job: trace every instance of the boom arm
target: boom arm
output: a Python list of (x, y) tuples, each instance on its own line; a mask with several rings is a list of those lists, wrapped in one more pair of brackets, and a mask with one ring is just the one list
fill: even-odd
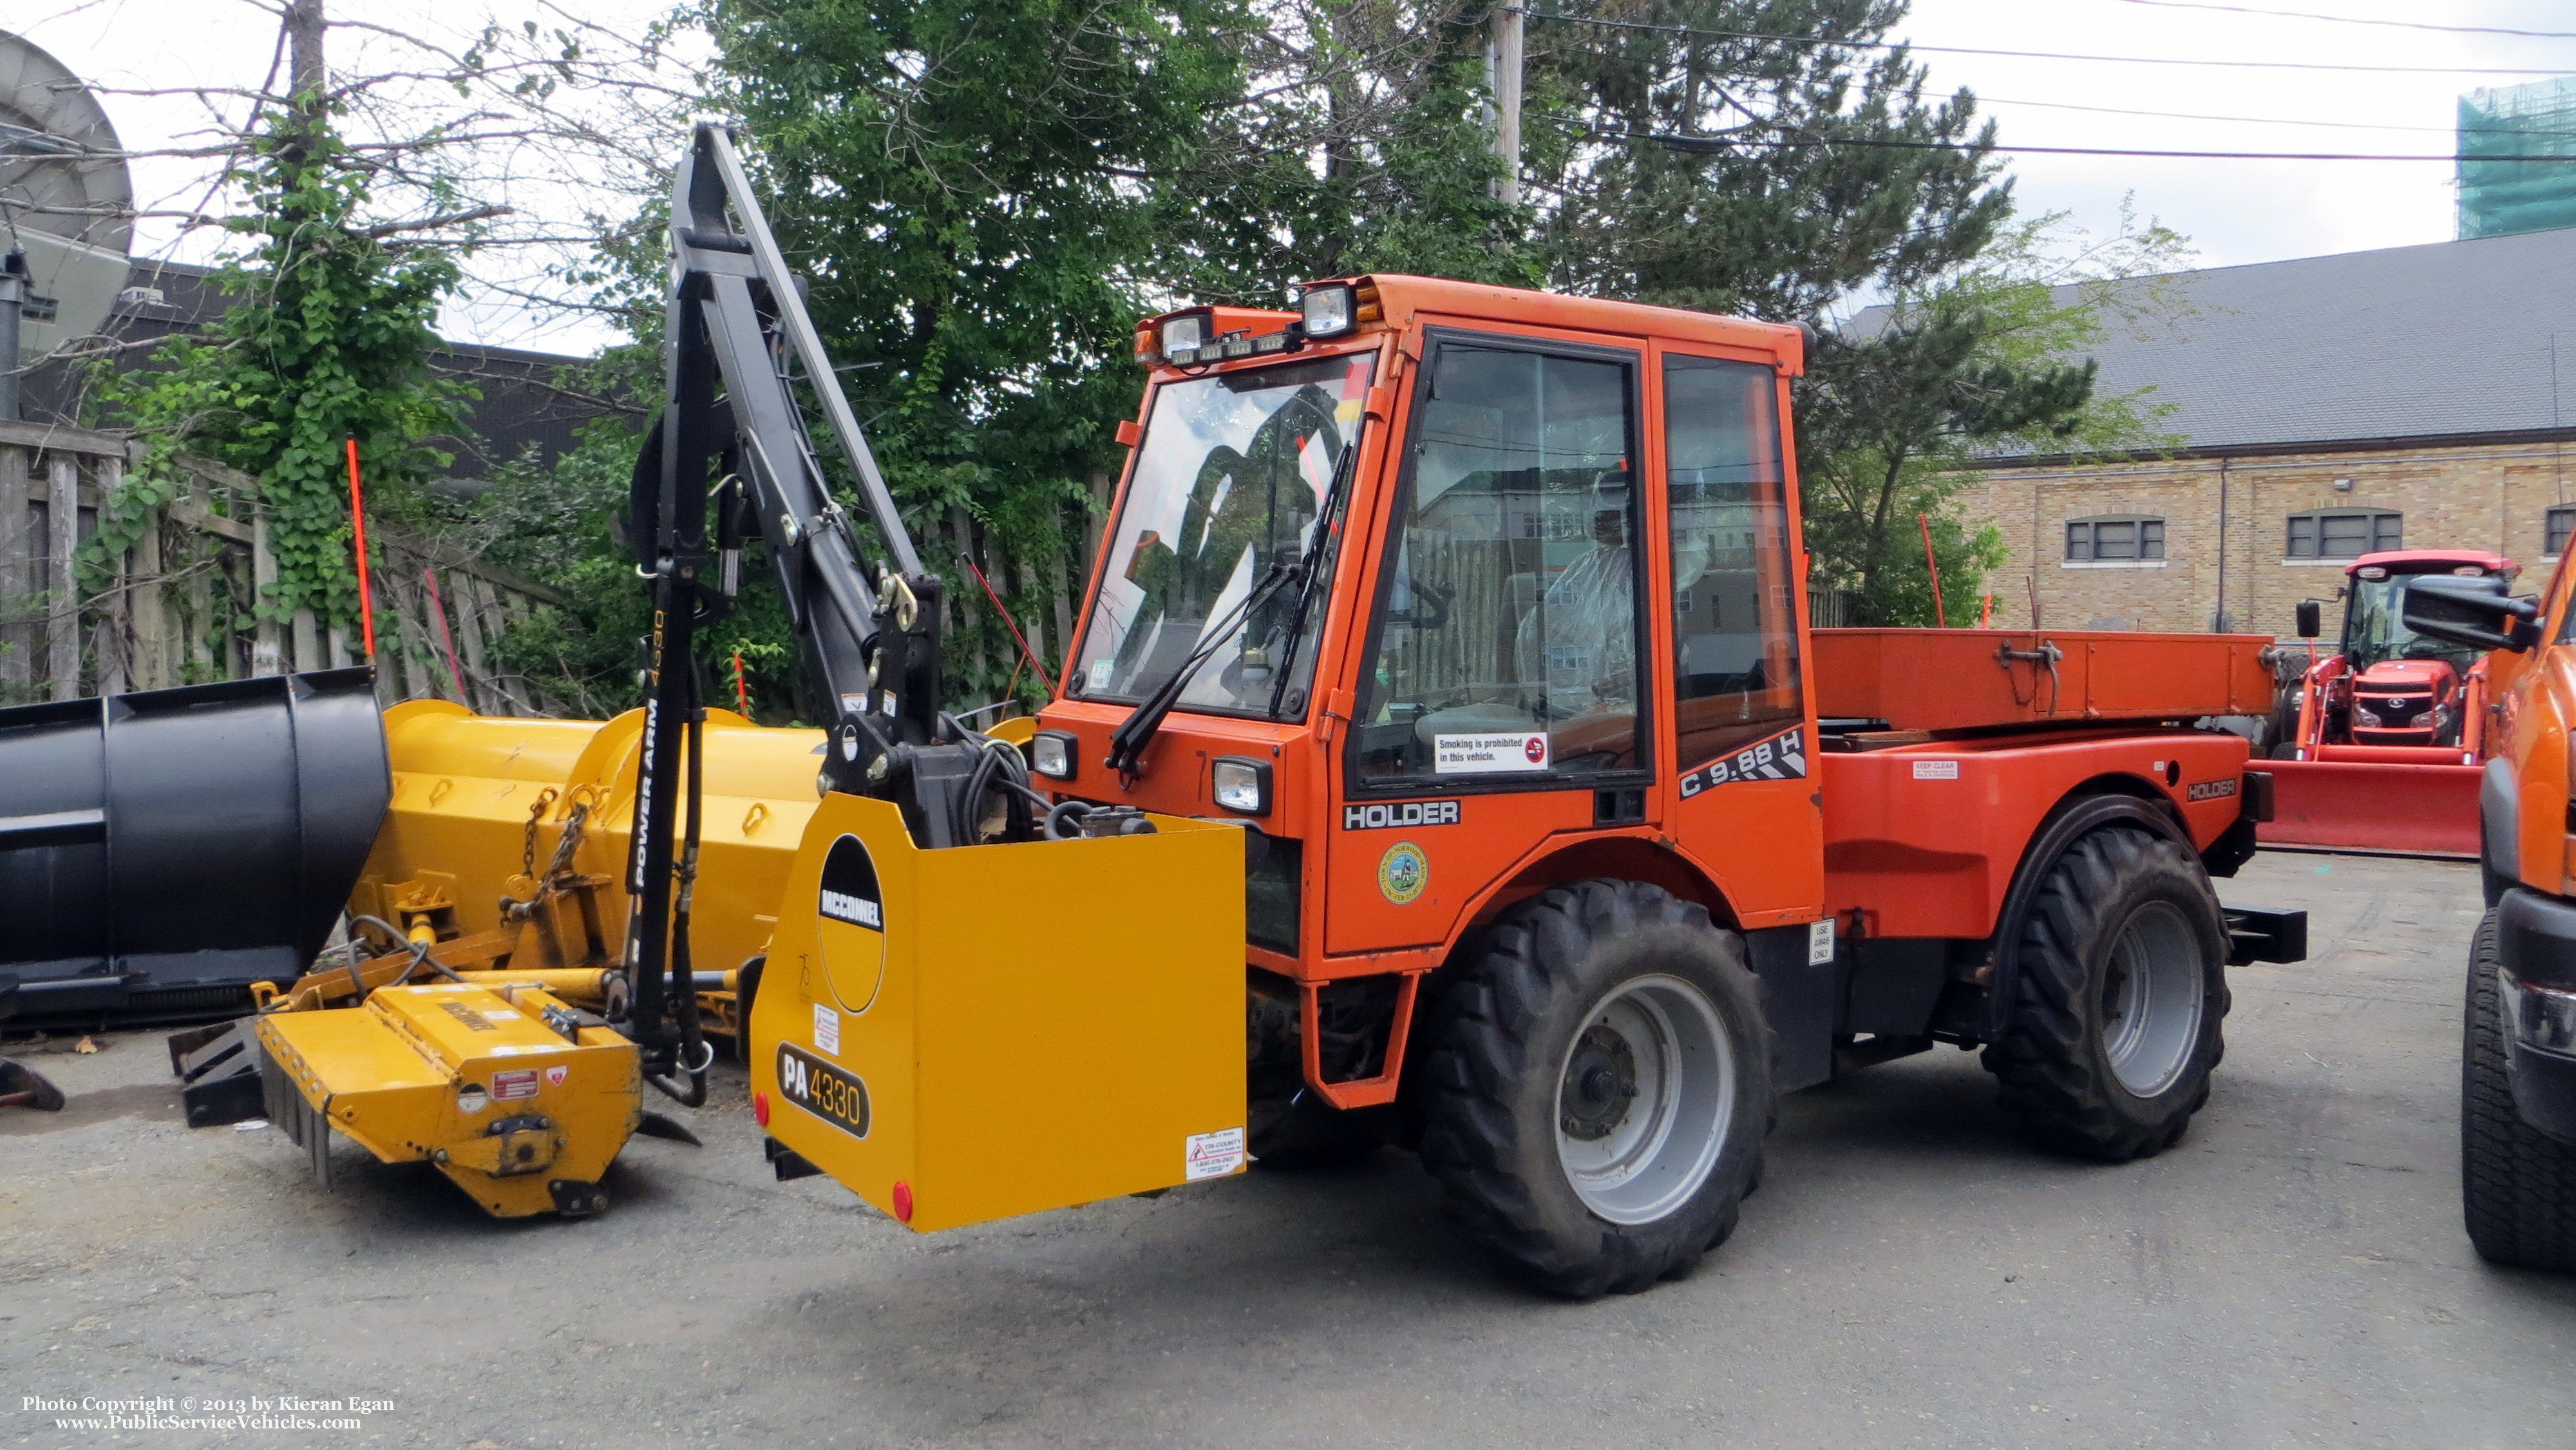
[[(990, 790), (1005, 789), (1007, 832), (1027, 834), (1028, 806), (1008, 796), (1019, 762), (941, 715), (940, 578), (924, 569), (758, 205), (727, 131), (702, 122), (676, 174), (671, 223), (673, 263), (666, 302), (664, 405), (636, 466), (632, 495), (641, 574), (651, 582), (654, 621), (645, 648), (646, 713), (628, 880), (631, 904), (625, 964), (631, 999), (620, 1025), (643, 1047), (646, 1077), (682, 1101), (699, 1101), (708, 1051), (698, 1031), (688, 955), (688, 920), (698, 844), (698, 736), (705, 712), (694, 635), (732, 610), (748, 527), (764, 540), (814, 688), (832, 720), (817, 787), (893, 800), (922, 847), (973, 844)], [(808, 403), (821, 409), (888, 560), (863, 561), (860, 538), (833, 494), (809, 426)], [(717, 579), (707, 580), (709, 501), (715, 503)]]

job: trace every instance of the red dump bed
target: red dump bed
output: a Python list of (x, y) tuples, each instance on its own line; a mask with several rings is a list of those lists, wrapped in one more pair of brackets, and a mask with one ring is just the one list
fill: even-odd
[(1883, 726), (1829, 733), (1820, 745), (1827, 906), (1838, 918), (1880, 937), (1980, 938), (1991, 932), (2024, 853), (2050, 813), (2071, 798), (2110, 791), (2166, 804), (2170, 818), (2203, 850), (2234, 824), (2243, 806), (2248, 747), (2236, 734), (2181, 728), (2205, 716), (2266, 714), (2274, 697), (2267, 636), (2064, 631), (1853, 629), (1814, 632), (1815, 687), (1822, 719), (1884, 722)]

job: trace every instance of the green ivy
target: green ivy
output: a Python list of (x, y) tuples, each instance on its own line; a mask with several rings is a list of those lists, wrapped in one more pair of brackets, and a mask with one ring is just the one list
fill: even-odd
[(362, 223), (369, 198), (367, 165), (341, 139), (322, 110), (284, 112), (256, 137), (247, 160), (232, 176), (248, 190), (248, 209), (223, 225), (254, 244), (224, 261), (214, 280), (232, 303), (203, 337), (173, 336), (140, 369), (99, 379), (103, 418), (135, 431), (146, 447), (123, 487), (101, 500), (97, 531), (79, 556), (81, 582), (96, 590), (185, 484), (178, 455), (191, 452), (234, 466), (257, 479), (278, 577), (255, 611), (281, 623), (306, 607), (324, 624), (355, 624), (358, 612), (348, 504), (345, 440), (357, 439), (370, 510), (400, 516), (423, 484), (451, 460), (425, 441), (458, 428), (461, 405), (479, 395), (469, 384), (431, 376), (426, 358), (440, 344), (431, 324), (461, 275), (455, 248), (397, 241), (401, 232)]

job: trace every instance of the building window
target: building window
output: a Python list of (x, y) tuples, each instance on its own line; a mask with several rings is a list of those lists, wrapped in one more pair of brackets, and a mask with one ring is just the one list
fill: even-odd
[(2564, 554), (2572, 534), (2576, 534), (2576, 504), (2548, 508), (2545, 517), (2545, 555), (2556, 556)]
[(2293, 559), (2349, 559), (2368, 553), (2402, 548), (2402, 517), (2401, 513), (2363, 510), (2334, 510), (2291, 515), (2287, 521), (2286, 557)]
[(2163, 560), (2165, 520), (2159, 518), (2124, 516), (2071, 520), (2066, 524), (2066, 562), (2097, 562)]

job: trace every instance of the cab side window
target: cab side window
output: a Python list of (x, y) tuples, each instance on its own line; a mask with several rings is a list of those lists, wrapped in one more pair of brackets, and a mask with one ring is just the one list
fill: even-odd
[(1668, 355), (1663, 368), (1667, 485), (1672, 557), (1678, 768), (1685, 770), (1780, 732), (1804, 717), (1793, 599), (1793, 571), (1774, 372), (1760, 364)]
[(1633, 366), (1624, 362), (1444, 341), (1437, 349), (1428, 394), (1415, 409), (1410, 477), (1394, 507), (1398, 526), (1372, 632), (1371, 668), (1362, 682), (1351, 777), (1360, 785), (1426, 778), (1461, 784), (1504, 784), (1636, 767), (1641, 761), (1638, 517), (1634, 483)]

